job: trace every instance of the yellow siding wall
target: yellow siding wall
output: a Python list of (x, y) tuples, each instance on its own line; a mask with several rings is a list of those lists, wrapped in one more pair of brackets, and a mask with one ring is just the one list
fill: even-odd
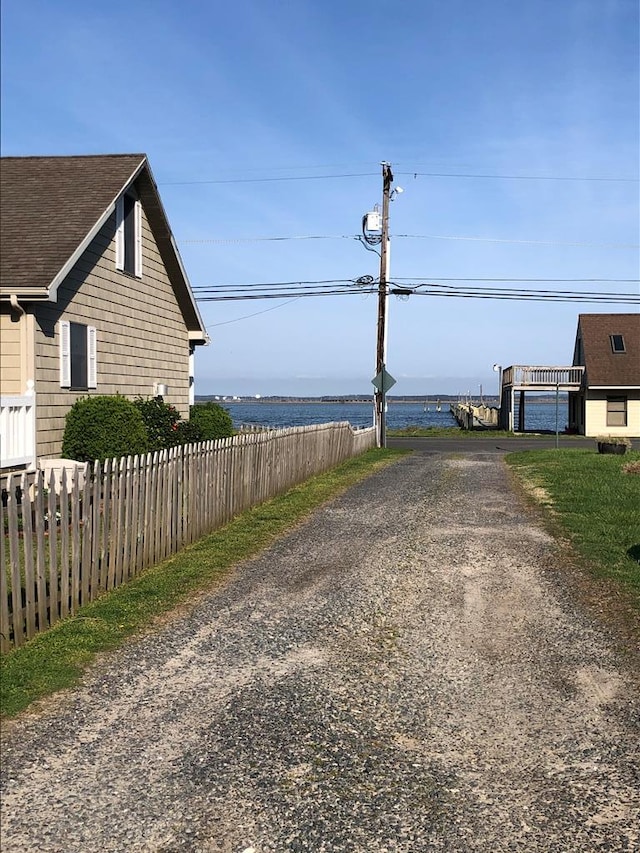
[[(189, 343), (185, 323), (143, 210), (142, 215), (142, 279), (135, 278), (115, 269), (115, 214), (111, 217), (79, 260), (58, 290), (58, 302), (35, 306), (36, 324), (35, 330), (37, 411), (37, 456), (60, 456), (66, 412), (78, 397), (119, 393), (130, 398), (152, 396), (154, 383), (163, 382), (170, 387), (165, 399), (187, 417), (189, 408)], [(59, 319), (95, 326), (97, 331), (97, 389), (83, 392), (60, 389)]]
[(24, 330), (24, 321), (17, 311), (12, 311), (8, 303), (3, 303), (0, 307), (0, 395), (4, 396), (23, 395), (25, 391), (23, 376), (23, 369), (21, 360), (22, 338)]
[[(620, 391), (598, 391), (590, 390), (587, 394), (585, 412), (585, 434), (589, 436), (609, 435), (626, 436), (640, 436), (640, 390)], [(626, 395), (628, 400), (627, 405), (627, 427), (615, 427), (607, 426), (606, 417), (606, 399), (607, 395)]]

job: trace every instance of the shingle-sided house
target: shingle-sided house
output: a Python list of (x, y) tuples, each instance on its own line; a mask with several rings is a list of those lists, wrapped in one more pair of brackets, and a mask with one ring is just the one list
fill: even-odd
[(588, 436), (606, 435), (627, 436), (640, 436), (640, 314), (580, 314), (579, 318), (572, 364), (585, 367), (581, 390), (569, 393), (569, 426), (579, 432)]
[(32, 467), (40, 456), (59, 456), (66, 415), (76, 398), (94, 393), (149, 397), (159, 393), (187, 417), (192, 392), (194, 347), (207, 342), (207, 336), (145, 154), (125, 155), (38, 157), (5, 157), (0, 162), (1, 197), (0, 328), (0, 369), (2, 468)]

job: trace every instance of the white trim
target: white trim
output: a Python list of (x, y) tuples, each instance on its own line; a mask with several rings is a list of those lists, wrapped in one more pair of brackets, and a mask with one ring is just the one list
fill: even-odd
[(142, 278), (142, 208), (140, 200), (136, 200), (134, 206), (134, 224), (135, 232), (134, 236), (135, 244), (135, 256), (134, 261), (135, 277)]
[(640, 391), (640, 385), (625, 386), (605, 385), (599, 386), (593, 385), (589, 385), (586, 390), (633, 390)]
[(59, 346), (60, 368), (60, 386), (63, 388), (70, 388), (71, 384), (71, 363), (70, 340), (70, 322), (66, 320), (59, 320)]
[(124, 195), (122, 195), (116, 200), (115, 207), (116, 220), (115, 239), (115, 265), (117, 270), (124, 271)]
[(189, 331), (189, 339), (197, 343), (207, 345), (211, 342), (200, 313), (198, 305), (190, 283), (181, 257), (173, 235), (171, 232), (170, 237), (171, 245), (174, 252), (190, 299), (198, 322), (202, 331), (192, 330)]
[(92, 326), (87, 326), (87, 388), (92, 389), (97, 388), (97, 336), (96, 327)]

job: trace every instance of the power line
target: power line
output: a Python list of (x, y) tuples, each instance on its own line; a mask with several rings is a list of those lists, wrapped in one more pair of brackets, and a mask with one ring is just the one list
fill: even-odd
[[(266, 299), (283, 299), (283, 293), (263, 293), (261, 294), (248, 294), (213, 296), (198, 296), (196, 301), (201, 302), (241, 301), (245, 300)], [(377, 288), (374, 289), (368, 288), (361, 290), (354, 290), (340, 289), (317, 291), (312, 291), (286, 292), (286, 296), (299, 298), (317, 296), (350, 295), (360, 295), (368, 293), (377, 293)]]
[(552, 302), (618, 304), (640, 305), (640, 298), (631, 296), (618, 298), (585, 296), (559, 296), (528, 294), (513, 294), (453, 292), (436, 291), (417, 291), (410, 295), (421, 296), (430, 296), (452, 298), (492, 299), (497, 300)]
[[(453, 296), (463, 298), (489, 298), (519, 300), (581, 302), (640, 305), (640, 295), (624, 293), (612, 293), (593, 291), (540, 290), (511, 288), (476, 288), (472, 287), (458, 288), (449, 285), (425, 282), (412, 288), (397, 288), (401, 292), (395, 295), (408, 296), (412, 295)], [(228, 292), (211, 289), (197, 297), (199, 302), (242, 301), (260, 299), (281, 299), (285, 296), (297, 298), (319, 296), (374, 294), (378, 292), (378, 287), (375, 283), (359, 289), (348, 286), (300, 289), (290, 286), (286, 289), (274, 292), (266, 290), (257, 293), (239, 289)], [(390, 282), (391, 293), (394, 293), (394, 283)]]
[[(436, 277), (429, 276), (429, 281), (478, 282), (556, 282), (560, 283), (564, 282), (585, 283), (640, 283), (640, 279), (587, 278), (517, 278), (513, 277), (505, 278), (492, 278), (488, 277), (478, 278)], [(412, 277), (404, 278), (398, 277), (398, 281), (418, 281), (426, 277)]]
[(209, 324), (207, 327), (207, 331), (212, 328), (226, 325), (238, 322), (276, 310), (284, 306), (297, 300), (300, 297), (295, 297), (286, 300), (280, 304), (257, 312), (237, 318), (219, 323)]
[(597, 243), (580, 241), (531, 240), (525, 239), (499, 238), (453, 235), (434, 235), (402, 234), (400, 235), (391, 235), (395, 238), (422, 239), (436, 239), (504, 243), (538, 245), (552, 245), (624, 249), (636, 249), (640, 248), (640, 244)]
[(518, 288), (484, 287), (454, 287), (453, 285), (439, 284), (430, 281), (422, 284), (415, 285), (415, 289), (426, 287), (435, 288), (449, 292), (480, 293), (509, 293), (522, 294), (531, 293), (539, 295), (568, 295), (578, 297), (619, 298), (625, 299), (630, 298), (640, 303), (640, 294), (616, 293), (612, 293), (600, 291), (582, 291)]
[(218, 184), (260, 183), (267, 182), (285, 182), (311, 180), (319, 180), (349, 178), (360, 177), (371, 177), (376, 175), (376, 173), (344, 173), (340, 174), (316, 175), (287, 176), (254, 178), (218, 179), (162, 182), (157, 185), (162, 186), (199, 185)]
[(280, 241), (341, 239), (358, 240), (358, 235), (294, 235), (290, 236), (252, 237), (227, 238), (195, 239), (180, 240), (179, 243), (184, 244), (218, 244), (248, 242), (257, 242)]
[[(461, 235), (408, 234), (391, 235), (393, 239), (434, 239), (500, 243), (534, 245), (549, 245), (620, 249), (640, 249), (640, 244), (599, 243), (582, 241), (535, 240), (504, 238), (497, 238)], [(264, 236), (250, 237), (187, 239), (179, 240), (179, 244), (213, 244), (217, 245), (256, 242), (278, 242), (302, 240), (329, 240), (336, 239), (359, 240), (361, 235), (293, 235), (291, 236)]]
[(191, 288), (196, 293), (205, 290), (210, 290), (220, 288), (233, 288), (237, 289), (252, 288), (264, 288), (289, 286), (328, 285), (345, 284), (354, 285), (359, 280), (349, 279), (333, 279), (329, 280), (304, 280), (277, 282), (269, 282), (236, 284), (222, 283), (208, 286), (202, 285)]
[[(215, 285), (201, 286), (193, 288), (195, 294), (208, 294), (228, 291), (249, 293), (257, 290), (266, 291), (291, 288), (302, 288), (319, 292), (328, 289), (335, 289), (336, 285), (349, 291), (356, 287), (360, 288), (360, 292), (363, 287), (376, 286), (374, 279), (368, 275), (355, 281), (351, 280), (339, 280), (323, 282), (285, 282), (234, 284), (223, 283)], [(411, 286), (417, 288), (427, 285), (449, 289), (506, 290), (529, 291), (533, 288), (468, 287), (463, 288), (441, 282), (451, 281), (464, 282), (516, 282), (521, 283), (532, 281), (539, 283), (545, 283), (580, 282), (593, 283), (599, 280), (565, 279), (440, 279), (434, 277), (427, 280), (415, 278), (409, 279), (397, 278), (395, 283), (400, 282), (420, 282)], [(560, 291), (556, 289), (538, 291), (553, 293), (559, 292), (566, 293), (597, 293), (591, 290), (583, 291)], [(602, 295), (615, 295), (608, 291), (598, 292)], [(635, 296), (637, 294), (622, 294)], [(640, 293), (636, 296), (640, 298)]]
[[(640, 179), (633, 177), (625, 177), (545, 175), (485, 173), (449, 172), (430, 172), (408, 171), (396, 173), (404, 176), (467, 179), (487, 179), (510, 180), (541, 181), (617, 183), (638, 183)], [(202, 179), (159, 182), (158, 186), (183, 186), (275, 182), (282, 182), (369, 177), (377, 176), (373, 171), (366, 173), (340, 173), (336, 174), (235, 178)]]
[(502, 174), (450, 172), (423, 172), (413, 171), (411, 172), (397, 172), (398, 175), (418, 177), (418, 176), (456, 178), (477, 179), (525, 180), (530, 181), (536, 180), (545, 181), (559, 181), (576, 182), (580, 181), (593, 182), (611, 182), (638, 183), (640, 179), (628, 177), (573, 176), (529, 175), (531, 174)]

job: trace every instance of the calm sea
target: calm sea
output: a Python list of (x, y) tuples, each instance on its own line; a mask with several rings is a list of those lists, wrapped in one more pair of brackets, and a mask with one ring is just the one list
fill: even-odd
[[(303, 426), (320, 423), (347, 421), (354, 427), (371, 426), (373, 421), (373, 403), (274, 403), (263, 401), (253, 403), (225, 401), (222, 405), (230, 412), (235, 428), (245, 425), (256, 425), (274, 428), (294, 426)], [(441, 411), (437, 412), (435, 401), (426, 406), (420, 403), (391, 403), (387, 408), (387, 428), (394, 429), (417, 425), (425, 427), (448, 427), (457, 425), (446, 402), (441, 403)], [(555, 431), (556, 411), (555, 402), (531, 402), (527, 400), (525, 429), (530, 431), (545, 430)], [(567, 421), (567, 400), (560, 400), (558, 419), (559, 429), (563, 430)]]

